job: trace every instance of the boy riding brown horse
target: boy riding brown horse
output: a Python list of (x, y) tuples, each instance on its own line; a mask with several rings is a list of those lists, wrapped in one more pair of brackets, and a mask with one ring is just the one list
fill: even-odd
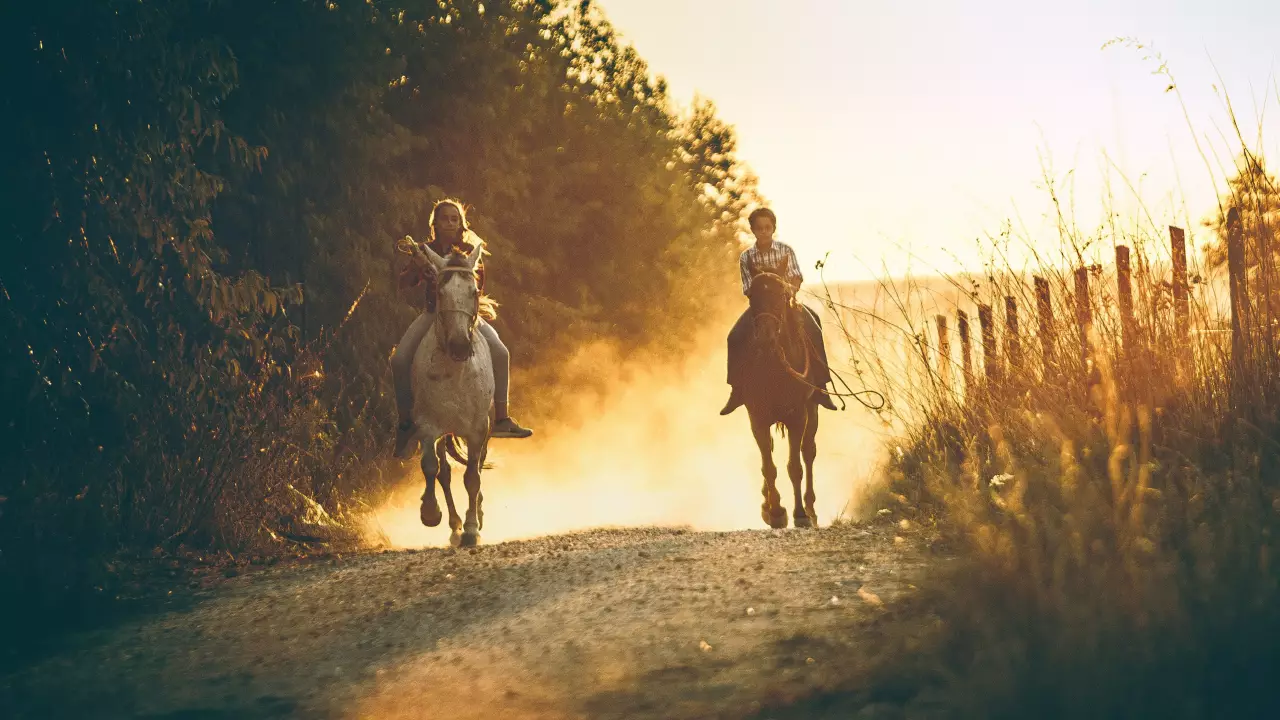
[[(758, 208), (749, 215), (749, 223), (757, 242), (740, 254), (740, 269), (743, 294), (750, 299), (754, 279), (763, 274), (769, 274), (781, 279), (788, 298), (788, 311), (795, 314), (811, 349), (811, 365), (807, 374), (815, 392), (817, 405), (833, 410), (838, 409), (825, 389), (831, 379), (819, 317), (813, 310), (794, 299), (804, 280), (794, 250), (789, 246), (773, 238), (776, 227), (776, 215), (768, 208)], [(749, 307), (740, 317), (728, 336), (728, 382), (731, 386), (731, 396), (720, 414), (728, 416), (745, 402), (744, 387), (753, 380), (749, 377), (751, 361), (746, 348), (753, 330), (753, 310)]]
[(805, 313), (795, 310), (791, 284), (779, 275), (767, 272), (754, 276), (750, 292), (751, 333), (747, 342), (742, 396), (750, 421), (750, 427), (760, 453), (763, 479), (761, 517), (771, 528), (787, 527), (787, 515), (776, 486), (778, 470), (773, 458), (773, 427), (782, 427), (788, 444), (786, 468), (794, 490), (794, 523), (796, 527), (812, 527), (817, 525), (814, 486), (814, 462), (817, 452), (816, 436), (819, 422), (818, 404), (813, 380), (818, 364), (818, 356), (805, 321)]

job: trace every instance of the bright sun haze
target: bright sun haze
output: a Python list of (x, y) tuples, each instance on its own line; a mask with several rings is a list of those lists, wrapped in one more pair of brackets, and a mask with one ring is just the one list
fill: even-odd
[[(591, 385), (573, 380), (607, 374), (606, 391), (565, 390), (556, 420), (540, 427), (531, 441), (496, 440), (490, 445), (493, 468), (484, 474), (485, 543), (605, 526), (663, 525), (708, 530), (730, 530), (765, 527), (760, 519), (761, 487), (760, 456), (751, 434), (745, 408), (726, 418), (716, 413), (726, 399), (724, 334), (734, 317), (723, 317), (713, 324), (683, 361), (621, 356), (606, 343), (582, 347), (564, 369), (566, 389)], [(851, 401), (850, 411), (821, 415), (814, 479), (820, 525), (856, 514), (859, 489), (878, 471), (884, 434), (875, 416)], [(445, 544), (448, 528), (424, 528), (418, 517), (424, 478), (414, 463), (396, 493), (370, 520), (369, 531), (395, 546), (410, 547)], [(787, 441), (775, 435), (780, 476), (777, 485), (785, 507), (793, 509), (792, 488), (785, 469)], [(845, 345), (829, 331), (833, 364), (844, 371), (849, 364)], [(459, 469), (454, 468), (454, 496), (466, 507)]]
[[(1145, 2), (1085, 2), (1050, 10), (1002, 0), (957, 8), (941, 1), (878, 7), (827, 0), (796, 2), (780, 13), (776, 3), (758, 0), (595, 0), (610, 22), (669, 85), (675, 105), (688, 108), (697, 94), (710, 99), (739, 135), (738, 155), (760, 176), (760, 188), (779, 217), (778, 238), (795, 246), (808, 280), (818, 279), (813, 264), (829, 252), (826, 279), (843, 282), (980, 267), (979, 238), (998, 235), (1006, 224), (1041, 250), (1057, 246), (1057, 226), (1041, 176), (1047, 171), (1081, 234), (1096, 237), (1108, 211), (1125, 223), (1180, 224), (1197, 244), (1209, 239), (1199, 221), (1211, 210), (1235, 154), (1220, 88), (1225, 84), (1249, 143), (1279, 115), (1269, 39), (1280, 26), (1280, 8), (1230, 1), (1209, 10)], [(583, 348), (580, 359), (590, 368), (619, 367), (609, 397), (566, 397), (565, 411), (532, 442), (496, 442), (485, 537), (489, 542), (602, 525), (686, 524), (699, 529), (759, 527), (759, 458), (742, 413), (726, 419), (715, 414), (728, 391), (723, 382), (725, 318), (713, 323), (686, 362), (645, 363), (606, 358), (610, 348)], [(877, 469), (886, 436), (873, 415), (855, 404), (850, 413), (823, 414), (816, 473), (819, 518), (823, 525), (856, 509), (858, 489)], [(417, 518), (422, 475), (413, 469), (399, 494), (374, 517), (372, 527), (394, 545), (440, 544), (448, 532), (423, 528)], [(829, 322), (833, 367), (851, 375), (849, 350)], [(911, 367), (900, 338), (880, 337), (875, 347)], [(1181, 92), (1170, 92), (1154, 52), (1162, 53)], [(1121, 36), (1135, 38), (1148, 48), (1102, 45)], [(1014, 242), (1009, 259), (1015, 269), (1024, 259)], [(934, 300), (957, 299), (945, 285)], [(778, 486), (790, 503), (785, 473)]]
[[(687, 107), (696, 93), (715, 101), (723, 118), (738, 130), (740, 156), (758, 172), (762, 191), (779, 214), (779, 239), (794, 245), (807, 271), (829, 250), (828, 277), (847, 279), (975, 265), (977, 238), (1000, 233), (1004, 220), (1041, 247), (1057, 238), (1041, 178), (1041, 156), (1046, 154), (1083, 231), (1092, 232), (1106, 216), (1104, 196), (1110, 182), (1113, 211), (1129, 221), (1148, 212), (1157, 226), (1174, 221), (1194, 228), (1210, 209), (1237, 148), (1220, 91), (1225, 85), (1249, 144), (1255, 145), (1260, 123), (1269, 129), (1263, 151), (1275, 149), (1278, 103), (1273, 50), (1280, 27), (1280, 3), (1251, 0), (1202, 1), (1088, 0), (1073, 3), (975, 2), (852, 3), (841, 0), (806, 0), (785, 6), (765, 0), (596, 0), (613, 24), (669, 86), (675, 101)], [(1154, 58), (1144, 60), (1153, 50), (1162, 54), (1179, 86), (1192, 126)], [(1126, 36), (1149, 45), (1146, 51), (1102, 44)], [(1208, 167), (1195, 145), (1197, 135), (1208, 158)]]

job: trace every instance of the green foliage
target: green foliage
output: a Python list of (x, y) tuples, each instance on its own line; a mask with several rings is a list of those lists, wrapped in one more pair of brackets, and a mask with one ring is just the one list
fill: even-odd
[[(504, 0), (485, 2), (342, 2), (230, 0), (180, 3), (68, 2), (6, 4), (0, 12), (0, 77), (6, 88), (0, 120), (0, 331), (3, 475), (0, 479), (0, 585), (38, 583), (31, 599), (110, 586), (100, 556), (118, 547), (175, 544), (230, 548), (275, 543), (297, 513), (296, 494), (314, 498), (336, 515), (378, 485), (394, 418), (387, 357), (415, 310), (394, 292), (394, 238), (424, 234), (431, 203), (449, 194), (474, 206), (470, 220), (491, 249), (489, 290), (504, 306), (499, 326), (519, 367), (552, 367), (583, 338), (605, 337), (630, 348), (657, 342), (674, 352), (703, 315), (732, 297), (738, 216), (755, 198), (754, 181), (733, 156), (733, 132), (703, 103), (686, 119), (671, 110), (664, 86), (589, 3)], [(524, 397), (556, 388), (519, 388)]]

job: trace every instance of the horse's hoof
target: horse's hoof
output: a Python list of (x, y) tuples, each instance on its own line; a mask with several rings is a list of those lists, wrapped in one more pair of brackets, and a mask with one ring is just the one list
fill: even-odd
[(794, 526), (797, 528), (809, 528), (813, 525), (807, 514), (802, 514), (794, 517)]
[(451, 533), (450, 538), (450, 545), (455, 548), (462, 546), (462, 534), (456, 531)]
[(478, 545), (480, 537), (478, 532), (465, 532), (458, 536), (455, 537), (460, 537), (460, 547), (475, 547)]
[(761, 517), (764, 523), (770, 527), (775, 527), (777, 514), (776, 509), (771, 507), (766, 503), (761, 510)]
[(771, 528), (778, 529), (785, 529), (788, 525), (786, 509), (780, 506), (774, 509), (771, 517), (768, 521)]
[(424, 502), (421, 507), (420, 512), (420, 517), (423, 524), (427, 527), (435, 527), (439, 525), (442, 519), (442, 514), (439, 506), (430, 506)]

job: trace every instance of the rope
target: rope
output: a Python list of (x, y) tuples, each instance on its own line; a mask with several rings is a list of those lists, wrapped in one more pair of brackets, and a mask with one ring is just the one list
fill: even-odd
[[(791, 366), (779, 341), (775, 339), (775, 346), (784, 367), (790, 376), (810, 389), (840, 400), (842, 411), (848, 408), (844, 398), (853, 398), (870, 411), (877, 412), (885, 407), (886, 400), (883, 394), (876, 390), (866, 389), (854, 392), (845, 379), (827, 364), (827, 369), (831, 373), (833, 386), (837, 378), (846, 392), (834, 392), (815, 385), (807, 379), (811, 354), (816, 355), (818, 351), (808, 333), (801, 327), (801, 337), (804, 344), (805, 358), (805, 373), (797, 373)], [(865, 400), (864, 396), (878, 398), (878, 402), (874, 405)], [(808, 312), (801, 306), (798, 310), (802, 313)]]

